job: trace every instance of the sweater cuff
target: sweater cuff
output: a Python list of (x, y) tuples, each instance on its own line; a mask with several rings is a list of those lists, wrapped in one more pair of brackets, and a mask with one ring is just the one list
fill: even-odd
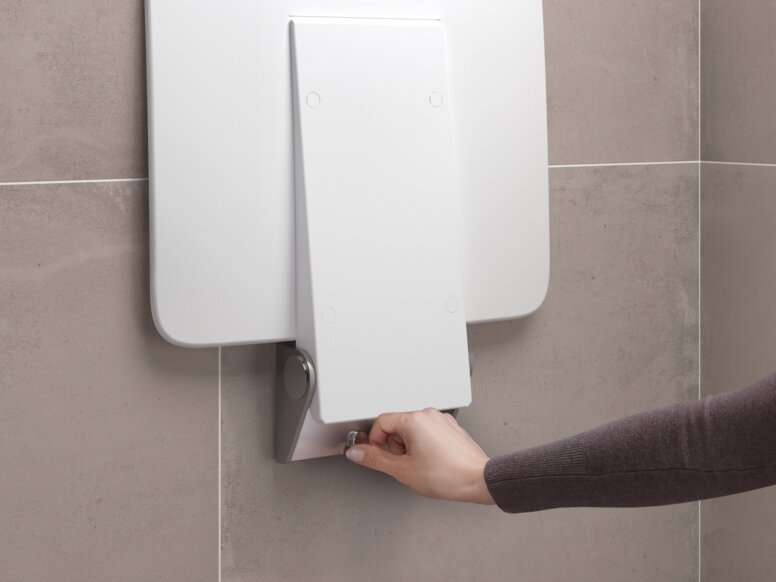
[(485, 466), (485, 480), (490, 493), (499, 508), (508, 513), (530, 512), (555, 508), (581, 506), (587, 505), (591, 498), (591, 485), (585, 462), (583, 440), (581, 434), (554, 443), (493, 458)]

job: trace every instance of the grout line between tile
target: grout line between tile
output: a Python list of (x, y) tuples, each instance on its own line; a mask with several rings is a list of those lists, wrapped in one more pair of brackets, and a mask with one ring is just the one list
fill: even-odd
[(702, 117), (703, 113), (702, 106), (702, 66), (703, 62), (702, 57), (702, 0), (698, 0), (698, 159), (702, 162), (703, 154), (702, 129)]
[[(702, 16), (702, 0), (698, 0), (698, 156), (699, 160), (698, 167), (698, 399), (702, 399), (702, 260), (702, 168), (703, 148), (702, 133), (703, 129), (702, 122), (703, 111), (702, 106), (702, 83), (703, 79), (702, 72), (703, 61), (702, 54), (702, 33), (703, 29)], [(702, 582), (702, 522), (701, 517), (702, 503), (699, 499), (698, 504), (697, 543), (697, 553), (698, 582)]]
[(218, 557), (217, 561), (218, 565), (218, 582), (222, 581), (222, 349), (219, 345), (218, 350), (218, 440), (218, 475), (217, 479), (218, 485), (218, 533), (217, 537), (218, 547)]
[(670, 161), (648, 162), (607, 163), (589, 164), (573, 164), (551, 165), (547, 166), (551, 169), (574, 168), (585, 168), (608, 167), (621, 167), (644, 166), (676, 165), (697, 164), (699, 160), (687, 160), (685, 161)]
[(701, 531), (701, 526), (702, 522), (701, 518), (702, 506), (702, 502), (698, 500), (698, 582), (702, 582), (702, 548), (701, 544), (702, 540)]
[(17, 186), (40, 185), (94, 184), (103, 183), (121, 183), (144, 182), (148, 181), (148, 178), (120, 178), (116, 179), (98, 179), (76, 180), (62, 180), (38, 181), (0, 182), (0, 187), (5, 186)]
[[(735, 162), (699, 160), (686, 160), (682, 161), (636, 162), (581, 164), (564, 164), (548, 165), (549, 169), (613, 167), (628, 167), (697, 164), (742, 166), (763, 167), (776, 167), (776, 163)], [(30, 181), (6, 182), (0, 182), (0, 187), (7, 186), (52, 185), (83, 184), (116, 183), (126, 183), (147, 182), (149, 178), (119, 178), (115, 179), (96, 179), (74, 180)]]
[[(702, 184), (702, 165), (700, 162), (698, 165), (698, 399), (702, 399), (702, 299), (702, 231), (702, 213), (703, 209)], [(698, 522), (697, 526), (698, 536), (697, 542), (698, 548), (698, 582), (702, 582), (702, 523), (701, 519), (702, 503), (699, 499), (698, 504)]]
[(764, 163), (738, 162), (711, 161), (707, 161), (701, 160), (701, 164), (718, 165), (744, 166), (757, 167), (765, 167), (776, 168), (776, 164)]

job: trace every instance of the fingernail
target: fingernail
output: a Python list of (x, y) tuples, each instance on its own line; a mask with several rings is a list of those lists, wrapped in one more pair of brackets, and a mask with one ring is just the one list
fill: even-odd
[(363, 450), (359, 448), (349, 448), (346, 452), (346, 457), (350, 460), (354, 462), (359, 463), (363, 461), (365, 455)]

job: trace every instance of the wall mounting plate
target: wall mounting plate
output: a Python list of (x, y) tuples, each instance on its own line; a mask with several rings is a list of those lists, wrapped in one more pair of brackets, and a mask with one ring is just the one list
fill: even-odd
[(279, 0), (271, 2), (248, 0), (146, 0), (148, 56), (152, 306), (157, 329), (171, 342), (187, 346), (209, 346), (294, 340), (295, 330), (294, 180), (289, 25), (292, 16), (440, 20), (445, 31), (456, 173), (461, 211), (462, 264), (466, 318), (471, 323), (521, 317), (536, 310), (545, 296), (549, 277), (549, 238), (545, 72), (541, 0)]

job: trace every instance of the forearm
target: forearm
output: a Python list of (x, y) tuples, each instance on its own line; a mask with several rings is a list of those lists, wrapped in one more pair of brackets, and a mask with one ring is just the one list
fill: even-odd
[(563, 507), (633, 507), (671, 504), (732, 494), (776, 484), (776, 374), (742, 390), (701, 400), (691, 401), (625, 418), (560, 441), (492, 459), (484, 469), (489, 492), (502, 510), (515, 513)]

